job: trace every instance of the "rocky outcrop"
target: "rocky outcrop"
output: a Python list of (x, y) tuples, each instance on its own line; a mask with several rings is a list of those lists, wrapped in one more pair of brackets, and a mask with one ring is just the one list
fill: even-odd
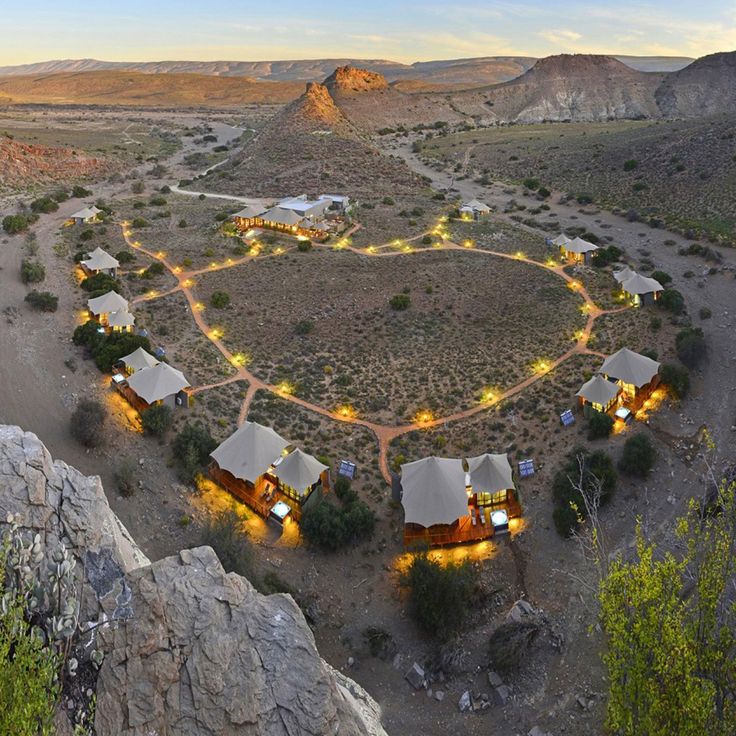
[(107, 504), (99, 478), (89, 478), (63, 463), (52, 459), (37, 437), (16, 427), (1, 426), (0, 431), (0, 519), (15, 513), (29, 532), (40, 533), (49, 550), (61, 541), (76, 557), (82, 605), (81, 622), (97, 622), (96, 645), (105, 655), (97, 680), (96, 733), (100, 736), (188, 735), (323, 736), (330, 734), (384, 736), (376, 703), (357, 684), (333, 670), (320, 658), (312, 635), (298, 606), (289, 595), (261, 596), (245, 578), (224, 572), (212, 549), (202, 546), (150, 564)]
[(382, 74), (346, 65), (337, 67), (334, 72), (325, 79), (324, 84), (331, 92), (352, 93), (388, 89), (388, 82)]

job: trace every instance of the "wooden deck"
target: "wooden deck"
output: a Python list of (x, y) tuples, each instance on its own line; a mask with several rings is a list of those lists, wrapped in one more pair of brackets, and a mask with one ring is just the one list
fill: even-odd
[(127, 400), (130, 405), (140, 413), (144, 412), (146, 409), (150, 408), (151, 405), (137, 395), (130, 387), (127, 383), (121, 384), (111, 381), (111, 386)]
[[(277, 487), (278, 482), (276, 478), (268, 475), (261, 476), (255, 485), (246, 482), (236, 478), (230, 473), (221, 469), (213, 462), (209, 467), (208, 472), (213, 481), (222, 487), (245, 504), (263, 518), (268, 518), (273, 507), (278, 501), (284, 501), (291, 509), (290, 517), (298, 523), (301, 519), (301, 506), (291, 498), (280, 492)], [(264, 496), (269, 488), (273, 491), (268, 499)]]

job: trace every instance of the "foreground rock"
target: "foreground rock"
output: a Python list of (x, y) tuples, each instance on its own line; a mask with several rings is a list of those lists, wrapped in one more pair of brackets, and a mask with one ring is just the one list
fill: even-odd
[(98, 736), (140, 736), (152, 734), (292, 736), (364, 735), (385, 736), (376, 703), (355, 683), (334, 670), (319, 657), (312, 635), (297, 605), (289, 595), (262, 596), (245, 578), (225, 573), (211, 548), (202, 547), (150, 564), (107, 504), (99, 478), (88, 478), (61, 462), (53, 460), (38, 438), (15, 427), (0, 426), (0, 519), (11, 513), (20, 515), (24, 528), (40, 533), (49, 550), (61, 540), (76, 556), (82, 589), (82, 622), (98, 622), (97, 646), (105, 655), (96, 683), (97, 703), (95, 725)]

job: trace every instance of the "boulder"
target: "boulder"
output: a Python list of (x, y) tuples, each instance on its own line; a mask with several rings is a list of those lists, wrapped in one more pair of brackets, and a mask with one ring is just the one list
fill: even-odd
[(511, 696), (511, 691), (509, 687), (505, 685), (500, 685), (493, 690), (494, 699), (496, 704), (502, 706), (506, 705)]
[(494, 688), (501, 686), (503, 682), (501, 678), (497, 673), (493, 671), (489, 671), (487, 677), (488, 677), (488, 681), (491, 687)]
[(520, 599), (514, 603), (506, 617), (506, 621), (520, 622), (532, 618), (536, 612), (529, 602), (523, 599)]
[(460, 712), (464, 712), (468, 711), (472, 709), (472, 702), (470, 692), (466, 690), (461, 696), (458, 702), (458, 708)]
[[(377, 703), (356, 683), (332, 668), (318, 654), (311, 631), (291, 595), (261, 596), (243, 576), (225, 573), (212, 548), (200, 546), (150, 564), (108, 505), (98, 477), (86, 477), (62, 462), (54, 461), (36, 436), (16, 427), (0, 426), (0, 521), (10, 513), (20, 516), (21, 527), (41, 535), (47, 551), (62, 543), (77, 558), (82, 622), (97, 622), (95, 646), (105, 654), (97, 679), (95, 729), (98, 736), (145, 736), (165, 733), (171, 736), (327, 736), (385, 736)], [(71, 732), (64, 724), (67, 708), (58, 709), (56, 722), (60, 733)]]
[(405, 679), (417, 690), (426, 686), (426, 678), (424, 669), (415, 662), (405, 675)]

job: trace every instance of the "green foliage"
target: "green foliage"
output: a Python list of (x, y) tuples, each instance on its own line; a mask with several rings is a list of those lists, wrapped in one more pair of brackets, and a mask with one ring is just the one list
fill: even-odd
[(240, 515), (234, 507), (220, 512), (209, 520), (203, 531), (201, 543), (212, 547), (226, 572), (233, 572), (248, 578), (252, 580), (252, 553), (243, 524), (245, 517)]
[(592, 258), (592, 265), (599, 268), (602, 268), (618, 261), (623, 253), (621, 249), (614, 245), (610, 245), (604, 248), (599, 248), (594, 254)]
[(80, 401), (71, 418), (70, 428), (72, 436), (83, 445), (87, 447), (96, 447), (100, 445), (104, 438), (102, 434), (106, 418), (106, 412), (104, 406), (96, 400), (85, 399)]
[(157, 276), (162, 275), (165, 271), (165, 267), (163, 263), (157, 261), (148, 266), (145, 270), (141, 276), (145, 279), (151, 279)]
[(678, 290), (669, 288), (661, 293), (659, 300), (660, 307), (677, 315), (681, 314), (684, 310), (685, 307), (684, 298)]
[(79, 234), (80, 241), (86, 242), (94, 238), (94, 231), (91, 229), (86, 229)]
[(672, 282), (672, 277), (668, 273), (661, 270), (656, 270), (652, 272), (651, 277), (658, 281), (658, 282), (664, 286)]
[(540, 183), (538, 179), (533, 177), (530, 177), (523, 180), (523, 186), (533, 191), (539, 189)]
[(306, 335), (311, 333), (315, 330), (315, 325), (313, 321), (308, 319), (304, 319), (297, 322), (294, 327), (294, 330), (297, 335)]
[(26, 295), (25, 300), (31, 307), (39, 311), (48, 312), (55, 312), (58, 307), (58, 297), (50, 292), (46, 291), (41, 292), (34, 290)]
[(671, 394), (676, 398), (681, 399), (687, 395), (690, 385), (690, 377), (687, 368), (673, 363), (667, 363), (662, 366), (661, 373), (661, 380), (669, 389)]
[(392, 206), (396, 203), (395, 202), (391, 197), (387, 196), (384, 196), (381, 203), (387, 206)]
[(408, 309), (411, 303), (410, 295), (406, 294), (398, 294), (391, 297), (389, 302), (391, 309), (398, 311), (402, 311)]
[(445, 565), (424, 555), (415, 555), (401, 583), (409, 590), (409, 599), (411, 614), (417, 624), (424, 632), (443, 641), (448, 639), (460, 630), (466, 618), (475, 588), (472, 568), (469, 563), (455, 563), (449, 562)]
[(556, 474), (553, 480), (552, 492), (554, 504), (553, 518), (557, 531), (561, 536), (568, 537), (575, 531), (579, 519), (584, 519), (586, 514), (585, 506), (580, 489), (587, 493), (592, 493), (600, 486), (600, 504), (605, 505), (610, 499), (617, 483), (617, 475), (611, 459), (603, 450), (590, 453), (587, 449), (576, 449), (568, 458), (567, 462)]
[(335, 494), (340, 502), (340, 506), (325, 498), (314, 501), (304, 509), (301, 521), (301, 530), (308, 543), (326, 551), (335, 551), (357, 541), (369, 538), (373, 532), (376, 520), (373, 512), (357, 495), (348, 484), (346, 488), (342, 483), (336, 485)]
[(116, 253), (115, 257), (121, 265), (130, 263), (135, 260), (135, 255), (129, 251), (123, 250)]
[(72, 189), (71, 196), (74, 198), (82, 198), (90, 196), (93, 193), (80, 185), (75, 185)]
[(632, 171), (638, 168), (638, 161), (634, 159), (630, 159), (625, 161), (623, 165), (623, 170), (629, 172), (627, 171)]
[(648, 436), (642, 433), (629, 437), (624, 444), (623, 452), (619, 465), (620, 469), (627, 474), (642, 477), (646, 477), (653, 465), (656, 459), (656, 450)]
[(537, 194), (541, 197), (546, 199), (547, 198), (551, 195), (551, 191), (546, 187), (544, 186), (540, 186), (537, 190)]
[(152, 196), (149, 200), (149, 205), (158, 207), (164, 206), (168, 203), (165, 197), (156, 195), (157, 196)]
[(159, 437), (163, 436), (169, 428), (173, 421), (173, 417), (171, 408), (164, 404), (157, 404), (150, 407), (141, 412), (141, 422), (144, 432)]
[(592, 440), (609, 437), (613, 429), (614, 421), (611, 416), (605, 413), (594, 410), (589, 419), (588, 426), (588, 439)]
[(221, 309), (226, 308), (230, 303), (230, 296), (228, 292), (224, 291), (215, 291), (211, 296), (210, 301), (211, 305), (216, 308)]
[(734, 658), (736, 654), (736, 608), (733, 597), (733, 581), (736, 577), (734, 545), (736, 534), (736, 507), (733, 487), (722, 486), (718, 493), (719, 513), (704, 516), (698, 503), (692, 502), (687, 512), (676, 525), (676, 540), (665, 550), (647, 542), (640, 527), (637, 531), (635, 555), (615, 558), (601, 582), (599, 591), (600, 621), (608, 641), (604, 659), (608, 672), (607, 732), (628, 736), (670, 736), (731, 736), (736, 718), (736, 703), (734, 697)]
[(72, 341), (75, 345), (84, 346), (92, 350), (101, 342), (105, 339), (105, 336), (99, 332), (100, 323), (94, 320), (90, 320), (74, 329)]
[(29, 259), (23, 259), (20, 272), (22, 282), (25, 284), (42, 282), (45, 278), (45, 268), (42, 263)]
[(309, 252), (312, 248), (312, 244), (310, 240), (299, 240), (298, 243), (297, 248), (299, 252)]
[(24, 231), (34, 222), (38, 219), (38, 215), (29, 216), (22, 214), (16, 214), (14, 215), (8, 215), (4, 217), (2, 222), (3, 230), (10, 235), (17, 234)]
[(136, 487), (136, 472), (134, 463), (127, 459), (123, 459), (114, 472), (114, 479), (120, 494), (125, 497), (130, 497), (135, 493)]
[(145, 218), (139, 217), (135, 217), (131, 223), (131, 227), (138, 229), (143, 228), (148, 226), (148, 222)]
[(699, 316), (701, 320), (711, 319), (712, 315), (712, 311), (710, 308), (706, 307), (702, 307), (699, 311)]
[(80, 285), (83, 290), (91, 293), (96, 292), (106, 293), (112, 290), (119, 291), (120, 287), (119, 282), (107, 273), (100, 272), (92, 275), (83, 280)]
[(92, 355), (98, 368), (104, 372), (109, 372), (115, 364), (122, 358), (140, 347), (150, 352), (151, 346), (148, 337), (128, 333), (112, 332), (105, 335), (98, 334), (98, 338), (91, 336), (88, 332), (84, 332), (83, 337), (91, 340), (88, 345), (91, 349)]
[(187, 423), (174, 439), (172, 446), (174, 457), (179, 461), (178, 470), (183, 480), (191, 482), (195, 477), (209, 461), (210, 453), (216, 448), (217, 444), (204, 424), (197, 422), (195, 423)]
[(676, 334), (676, 351), (679, 359), (689, 368), (693, 368), (700, 364), (706, 354), (706, 344), (704, 334), (702, 329), (698, 327), (687, 327)]
[(49, 213), (55, 212), (59, 209), (58, 202), (50, 196), (45, 196), (31, 201), (30, 207), (32, 212), (37, 214), (42, 213), (48, 214)]

